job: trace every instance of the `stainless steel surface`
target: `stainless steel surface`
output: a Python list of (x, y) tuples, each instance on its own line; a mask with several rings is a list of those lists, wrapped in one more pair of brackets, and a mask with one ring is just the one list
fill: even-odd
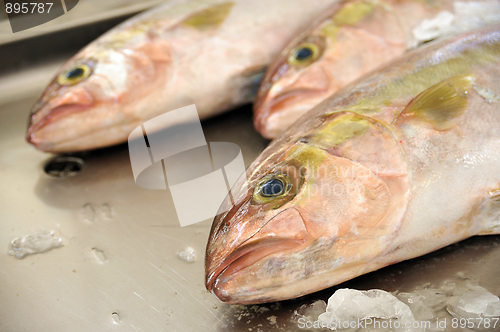
[[(108, 20), (112, 18), (134, 14), (164, 2), (164, 0), (149, 0), (145, 1), (123, 0), (80, 0), (76, 7), (57, 19), (48, 22), (39, 26), (13, 34), (9, 23), (3, 16), (0, 20), (0, 44), (23, 40), (30, 38), (87, 24), (92, 24), (104, 20)], [(3, 8), (0, 10), (3, 12)]]
[[(389, 291), (411, 291), (428, 283), (437, 288), (447, 281), (463, 282), (463, 276), (474, 280), (494, 294), (500, 295), (500, 236), (475, 237), (420, 258), (405, 262), (365, 275), (343, 284), (296, 300), (252, 306), (232, 306), (219, 303), (204, 287), (204, 251), (211, 223), (210, 219), (189, 227), (180, 228), (169, 191), (142, 189), (134, 184), (126, 145), (75, 155), (85, 161), (81, 172), (72, 177), (54, 178), (44, 173), (44, 166), (53, 156), (39, 152), (25, 142), (24, 137), (29, 109), (62, 60), (57, 60), (34, 67), (26, 67), (20, 71), (0, 78), (0, 249), (0, 311), (0, 331), (227, 331), (298, 331), (298, 316), (293, 313), (304, 304), (310, 304), (319, 299), (327, 300), (338, 287), (362, 289), (380, 288)], [(247, 166), (268, 143), (253, 130), (250, 106), (202, 123), (207, 140), (233, 142), (240, 146)], [(19, 260), (8, 254), (9, 243), (16, 237), (53, 229), (63, 238), (64, 246)], [(195, 262), (189, 263), (179, 257), (179, 252), (188, 247), (194, 248), (197, 256)]]

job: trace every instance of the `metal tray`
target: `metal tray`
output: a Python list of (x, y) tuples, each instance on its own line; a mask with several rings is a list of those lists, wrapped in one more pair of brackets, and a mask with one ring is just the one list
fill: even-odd
[[(360, 277), (333, 288), (294, 300), (251, 306), (232, 306), (219, 303), (204, 287), (204, 252), (211, 221), (180, 228), (168, 190), (147, 190), (136, 186), (132, 174), (127, 146), (123, 145), (75, 155), (85, 161), (82, 170), (74, 176), (55, 178), (47, 174), (43, 169), (54, 156), (37, 151), (25, 142), (24, 138), (29, 109), (63, 60), (75, 52), (75, 44), (69, 48), (60, 47), (47, 50), (45, 58), (18, 65), (17, 71), (0, 70), (5, 73), (0, 78), (0, 246), (0, 304), (0, 331), (244, 331), (301, 331), (297, 320), (304, 304), (308, 305), (320, 299), (326, 301), (337, 288), (346, 287), (360, 289), (380, 288), (389, 291), (411, 291), (417, 287), (440, 286), (447, 281), (464, 282), (464, 278), (473, 279), (496, 295), (500, 295), (500, 236), (475, 237), (420, 258), (404, 262)], [(247, 166), (269, 144), (252, 129), (251, 108), (247, 106), (204, 122), (203, 127), (207, 141), (233, 142), (240, 146)], [(64, 238), (64, 246), (42, 254), (32, 255), (20, 260), (8, 254), (9, 244), (15, 237), (52, 229)], [(179, 252), (189, 246), (195, 250), (197, 258), (192, 264), (179, 258)], [(27, 52), (21, 41), (13, 48), (20, 52)], [(37, 41), (41, 43), (52, 38), (48, 35)], [(446, 331), (461, 331), (450, 327)]]

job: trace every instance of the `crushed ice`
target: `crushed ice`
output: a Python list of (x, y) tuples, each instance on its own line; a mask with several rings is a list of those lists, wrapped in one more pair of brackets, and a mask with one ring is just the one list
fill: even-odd
[(189, 263), (191, 263), (195, 262), (196, 258), (196, 254), (194, 249), (191, 247), (185, 247), (180, 253), (179, 251), (178, 257), (183, 260)]
[(413, 48), (425, 42), (438, 38), (455, 34), (459, 34), (492, 24), (496, 24), (500, 19), (500, 3), (495, 0), (488, 0), (484, 1), (455, 1), (453, 4), (453, 12), (443, 11), (439, 13), (432, 19), (425, 19), (412, 30), (412, 38), (409, 43), (408, 47)]
[[(333, 326), (340, 330), (343, 326), (337, 323), (371, 319), (392, 319), (400, 322), (400, 328), (396, 327), (393, 331), (409, 332), (424, 331), (423, 327), (412, 323), (419, 321), (428, 321), (432, 323), (430, 328), (425, 331), (445, 331), (436, 324), (437, 319), (444, 317), (438, 314), (445, 309), (455, 318), (475, 319), (500, 318), (500, 298), (471, 281), (466, 281), (465, 288), (458, 287), (456, 283), (446, 283), (440, 288), (430, 288), (416, 289), (410, 293), (400, 293), (395, 296), (385, 291), (376, 289), (365, 291), (360, 291), (352, 289), (338, 289), (329, 299), (326, 311), (318, 316), (305, 313), (306, 306), (302, 306), (295, 314), (312, 321), (317, 317), (322, 324), (334, 330)], [(321, 304), (317, 304), (316, 309), (320, 308)], [(312, 310), (311, 306), (308, 310)]]
[(482, 287), (468, 283), (466, 286), (467, 290), (460, 289), (448, 300), (447, 311), (453, 316), (459, 318), (471, 318), (475, 319), (486, 318), (500, 317), (500, 299)]
[(313, 303), (309, 305), (305, 304), (304, 304), (296, 310), (294, 311), (294, 315), (298, 318), (303, 318), (308, 320), (313, 321), (317, 320), (319, 315), (325, 312), (327, 305), (323, 300), (318, 300)]
[(13, 256), (19, 259), (22, 259), (28, 255), (46, 252), (52, 249), (57, 248), (63, 246), (63, 239), (59, 237), (54, 236), (55, 231), (51, 230), (47, 230), (34, 234), (18, 237), (12, 240), (10, 244), (8, 253)]
[[(325, 326), (329, 326), (333, 329), (333, 326), (343, 326), (344, 322), (358, 322), (358, 320), (364, 320), (372, 318), (391, 319), (395, 319), (401, 322), (405, 321), (414, 322), (415, 319), (409, 307), (393, 295), (385, 291), (376, 289), (365, 291), (361, 291), (350, 289), (339, 289), (329, 298), (327, 307), (325, 313), (321, 314), (318, 318)], [(424, 331), (420, 329), (400, 328), (395, 330), (408, 332), (413, 331)]]

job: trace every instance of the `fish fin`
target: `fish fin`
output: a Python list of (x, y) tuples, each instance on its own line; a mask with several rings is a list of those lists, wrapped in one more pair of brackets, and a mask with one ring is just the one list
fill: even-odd
[(486, 214), (485, 218), (484, 227), (482, 231), (478, 235), (500, 234), (500, 188), (489, 192), (486, 201)]
[(331, 20), (328, 20), (321, 30), (321, 34), (330, 38), (332, 42), (336, 42), (339, 31), (345, 26), (356, 26), (377, 9), (378, 7), (387, 12), (389, 11), (380, 3), (370, 0), (359, 0), (361, 1), (344, 2), (339, 4), (339, 8)]
[(256, 97), (261, 82), (267, 67), (264, 65), (260, 66), (257, 66), (245, 69), (244, 71), (238, 74), (231, 79), (231, 86), (233, 90), (233, 101), (237, 103), (248, 103), (253, 102)]
[(362, 115), (350, 112), (340, 112), (335, 114), (329, 115), (325, 119), (325, 124), (318, 129), (315, 133), (310, 135), (305, 138), (309, 144), (313, 144), (321, 147), (333, 155), (349, 159), (366, 167), (375, 173), (379, 176), (390, 177), (406, 176), (408, 167), (405, 156), (395, 134), (391, 130), (388, 126), (372, 118)]
[(473, 77), (468, 75), (456, 76), (440, 82), (427, 89), (414, 98), (405, 108), (395, 121), (398, 122), (412, 120), (416, 120), (428, 123), (436, 130), (446, 130), (452, 128), (456, 123), (455, 119), (459, 118), (466, 111), (468, 99), (468, 94), (472, 86), (473, 81)]
[(194, 28), (198, 30), (206, 30), (214, 28), (218, 28), (225, 20), (229, 14), (231, 10), (234, 5), (234, 2), (227, 2), (223, 3), (220, 3), (204, 9), (193, 14), (184, 19), (180, 24)]
[(348, 25), (352, 26), (355, 25), (368, 15), (374, 11), (376, 4), (375, 2), (367, 1), (360, 1), (356, 2), (348, 3), (337, 12), (334, 17), (333, 20), (338, 26), (343, 25)]

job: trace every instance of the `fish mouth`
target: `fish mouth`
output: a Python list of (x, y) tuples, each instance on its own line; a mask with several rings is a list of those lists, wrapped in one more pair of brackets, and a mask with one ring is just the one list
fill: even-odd
[(281, 107), (285, 107), (289, 104), (296, 101), (301, 101), (306, 98), (316, 97), (322, 93), (327, 91), (323, 89), (292, 89), (294, 90), (285, 91), (276, 95), (276, 96), (269, 98), (268, 107), (267, 107), (270, 111), (272, 113)]
[[(254, 264), (269, 256), (279, 252), (281, 256), (286, 255), (307, 243), (309, 235), (306, 225), (301, 215), (295, 208), (283, 210), (273, 217), (266, 223), (252, 236), (232, 250), (227, 252), (226, 248), (218, 246), (220, 251), (228, 253), (219, 259), (210, 259), (210, 256), (206, 256), (206, 288), (214, 294), (217, 298), (223, 302), (230, 303), (239, 299), (242, 282), (248, 287), (255, 279), (255, 272), (251, 271), (245, 275), (244, 271), (248, 268), (253, 270), (252, 265), (257, 269), (262, 269)], [(221, 256), (217, 251), (209, 255)]]
[(229, 256), (207, 277), (206, 284), (206, 288), (222, 301), (227, 302), (229, 301), (229, 297), (223, 293), (218, 285), (220, 281), (240, 271), (262, 259), (274, 253), (295, 248), (303, 244), (306, 240), (286, 239), (268, 239), (255, 241), (243, 246)]
[[(70, 104), (66, 104), (57, 106), (53, 108), (49, 106), (44, 107), (38, 111), (34, 112), (29, 121), (26, 136), (27, 141), (37, 147), (43, 146), (48, 143), (46, 138), (42, 137), (45, 136), (40, 132), (43, 128), (52, 123), (56, 120), (70, 114), (76, 114), (74, 113), (85, 111), (93, 107), (93, 104), (87, 104), (74, 103)], [(50, 144), (58, 143), (58, 142), (50, 140)], [(41, 116), (36, 116), (41, 113)]]
[(282, 92), (273, 96), (268, 94), (261, 102), (256, 103), (255, 112), (256, 116), (254, 120), (254, 124), (257, 130), (265, 137), (271, 139), (277, 135), (268, 127), (272, 126), (267, 122), (271, 116), (280, 113), (284, 113), (288, 119), (293, 119), (292, 123), (306, 111), (314, 106), (310, 106), (318, 103), (309, 103), (308, 100), (321, 98), (327, 91), (326, 89), (301, 89), (295, 89)]

